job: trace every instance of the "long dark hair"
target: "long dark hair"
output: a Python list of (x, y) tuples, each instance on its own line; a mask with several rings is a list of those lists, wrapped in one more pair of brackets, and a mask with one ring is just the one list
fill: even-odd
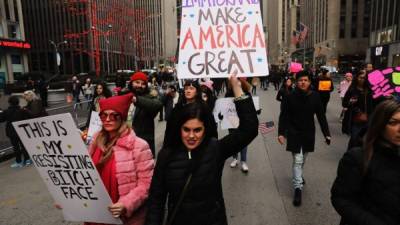
[[(195, 102), (203, 102), (202, 97), (202, 91), (200, 86), (197, 80), (186, 80), (184, 84), (184, 88), (188, 86), (191, 86), (195, 88), (196, 89)], [(187, 101), (185, 97), (184, 91), (183, 89), (183, 94), (180, 96), (179, 103), (183, 105), (187, 103)]]
[(400, 112), (400, 104), (393, 100), (386, 100), (379, 104), (376, 108), (370, 119), (368, 129), (364, 141), (363, 145), (364, 149), (364, 173), (366, 173), (370, 162), (374, 153), (374, 146), (378, 141), (382, 140), (383, 136), (382, 135), (385, 128), (391, 118), (396, 112)]
[(358, 82), (358, 77), (364, 74), (366, 75), (363, 86), (364, 91), (369, 91), (368, 80), (368, 78), (366, 72), (362, 70), (361, 70), (357, 72), (353, 78), (352, 82), (349, 88), (349, 90), (353, 90), (357, 88)]
[(97, 97), (99, 96), (97, 92), (97, 88), (98, 86), (102, 86), (103, 90), (103, 96), (107, 98), (111, 97), (112, 95), (111, 91), (108, 88), (106, 84), (107, 83), (102, 82), (98, 82), (100, 83), (96, 84), (94, 93), (93, 100)]
[(166, 148), (175, 148), (182, 145), (182, 142), (180, 132), (182, 126), (189, 120), (193, 119), (197, 119), (203, 123), (205, 128), (205, 135), (202, 143), (206, 143), (212, 135), (213, 125), (214, 121), (212, 121), (210, 116), (211, 112), (208, 106), (203, 102), (195, 102), (188, 104), (184, 105), (182, 109), (178, 113), (177, 117), (178, 119), (173, 122), (171, 131), (174, 135), (169, 135), (169, 140), (166, 141), (163, 147)]

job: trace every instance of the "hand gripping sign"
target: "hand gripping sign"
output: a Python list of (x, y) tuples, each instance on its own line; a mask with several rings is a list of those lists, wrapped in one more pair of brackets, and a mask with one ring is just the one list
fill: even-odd
[(57, 115), (16, 122), (13, 125), (29, 154), (35, 166), (46, 185), (55, 202), (61, 207), (65, 220), (69, 221), (102, 223), (113, 224), (122, 224), (121, 220), (113, 218), (108, 209), (112, 202), (92, 160), (70, 114), (60, 114)]
[(262, 23), (260, 5), (259, 0), (244, 0), (246, 1), (226, 0), (213, 1), (205, 0), (182, 0), (182, 21), (180, 39), (178, 69), (178, 79), (185, 79), (210, 78), (218, 78), (228, 77), (234, 70), (238, 70), (238, 76), (265, 76), (269, 74), (264, 33), (264, 27)]
[(375, 99), (379, 97), (387, 97), (394, 94), (400, 93), (400, 67), (395, 67), (397, 68), (389, 68), (382, 70), (376, 70), (372, 72), (368, 75), (368, 80), (371, 85), (371, 88), (373, 92), (373, 98)]

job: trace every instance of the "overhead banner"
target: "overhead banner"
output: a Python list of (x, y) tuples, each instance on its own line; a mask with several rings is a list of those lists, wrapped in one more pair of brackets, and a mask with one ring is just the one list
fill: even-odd
[(182, 13), (178, 68), (178, 79), (185, 79), (210, 78), (219, 78), (228, 77), (234, 70), (238, 69), (238, 76), (244, 76), (248, 77), (257, 76), (265, 76), (269, 74), (267, 58), (265, 38), (261, 15), (259, 0), (182, 0)]
[[(221, 98), (216, 101), (216, 102), (213, 113), (214, 115), (215, 121), (221, 125), (221, 129), (223, 130), (232, 129), (238, 128), (239, 124), (239, 118), (237, 114), (236, 107), (234, 102), (234, 98)], [(256, 110), (260, 110), (259, 97), (257, 96), (255, 97), (251, 97), (253, 98), (253, 102)]]
[(59, 114), (57, 115), (16, 122), (13, 125), (29, 154), (35, 166), (46, 185), (55, 202), (62, 208), (64, 219), (68, 221), (104, 223), (109, 224), (122, 224), (121, 220), (113, 218), (107, 207), (113, 204), (104, 185), (90, 156), (71, 115), (69, 114)]

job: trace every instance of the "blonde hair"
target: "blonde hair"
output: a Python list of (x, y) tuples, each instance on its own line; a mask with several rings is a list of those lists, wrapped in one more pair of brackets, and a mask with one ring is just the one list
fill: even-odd
[(26, 90), (23, 94), (24, 98), (28, 101), (38, 100), (39, 99), (35, 93), (33, 91), (29, 90), (27, 92)]
[(131, 129), (124, 120), (121, 120), (121, 125), (116, 136), (114, 138), (110, 139), (109, 132), (105, 131), (104, 128), (99, 132), (95, 140), (94, 145), (102, 150), (102, 155), (98, 165), (101, 167), (111, 158), (112, 154), (112, 148), (116, 143), (119, 138), (124, 135), (130, 133)]

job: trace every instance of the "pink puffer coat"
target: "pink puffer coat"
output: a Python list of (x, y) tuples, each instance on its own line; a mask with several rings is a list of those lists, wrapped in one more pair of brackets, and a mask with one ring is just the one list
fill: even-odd
[[(123, 204), (126, 208), (126, 212), (124, 221), (124, 225), (143, 225), (145, 221), (146, 210), (144, 204), (148, 197), (154, 166), (153, 156), (148, 144), (142, 139), (136, 136), (136, 134), (132, 130), (121, 136), (113, 148), (116, 165), (118, 188), (120, 197), (118, 202)], [(92, 155), (97, 147), (93, 143), (89, 148), (89, 153)]]

